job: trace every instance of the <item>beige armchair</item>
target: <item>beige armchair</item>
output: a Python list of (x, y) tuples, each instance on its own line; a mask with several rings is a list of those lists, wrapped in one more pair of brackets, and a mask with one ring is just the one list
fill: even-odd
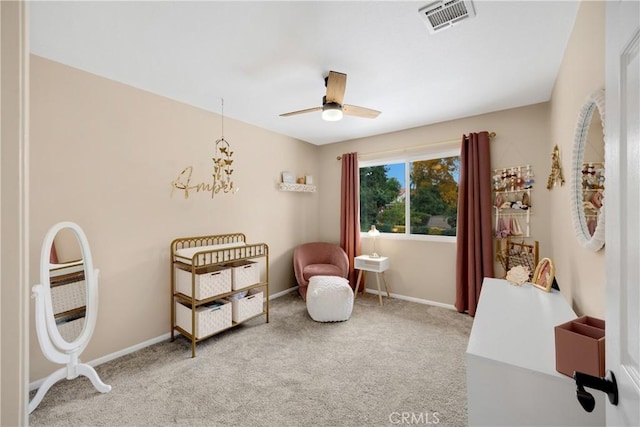
[(297, 282), (299, 286), (299, 293), (305, 301), (309, 279), (314, 276), (335, 276), (347, 278), (349, 271), (349, 261), (346, 253), (339, 245), (322, 242), (313, 242), (300, 245), (294, 249), (293, 260), (294, 271)]

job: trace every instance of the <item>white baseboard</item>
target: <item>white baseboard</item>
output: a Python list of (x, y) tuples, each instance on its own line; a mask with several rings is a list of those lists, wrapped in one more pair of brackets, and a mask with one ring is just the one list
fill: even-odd
[[(94, 367), (142, 349), (166, 340), (170, 339), (170, 333), (167, 333), (160, 336), (129, 347), (90, 361), (86, 363), (91, 366)], [(30, 383), (29, 388), (30, 391), (38, 389), (47, 378), (43, 378)]]
[[(456, 310), (454, 305), (423, 299), (391, 293), (390, 292), (391, 297), (397, 299), (404, 300), (421, 304), (435, 306), (452, 310)], [(297, 290), (300, 286), (295, 286), (290, 288), (273, 295), (274, 296), (270, 296), (270, 300), (283, 296), (289, 293)], [(366, 288), (366, 292), (373, 294), (378, 295), (378, 291), (373, 289)], [(382, 292), (382, 296), (386, 296), (386, 293)]]
[[(93, 360), (85, 363), (93, 367), (94, 367), (142, 349), (166, 340), (170, 339), (171, 335), (170, 332), (124, 349), (115, 352)], [(268, 296), (270, 301), (297, 290), (299, 286), (295, 286), (285, 290)], [(29, 390), (32, 391), (38, 389), (47, 378), (42, 378), (29, 384)]]
[[(454, 305), (447, 304), (429, 300), (412, 297), (402, 295), (398, 294), (390, 293), (391, 297), (397, 299), (404, 300), (421, 304), (435, 306), (452, 310), (456, 310)], [(377, 290), (366, 288), (366, 292), (377, 295), (380, 293)], [(386, 292), (381, 292), (382, 296), (386, 297)]]
[(299, 287), (300, 286), (294, 286), (278, 293), (269, 295), (269, 300), (272, 300), (283, 296), (289, 293), (296, 291)]

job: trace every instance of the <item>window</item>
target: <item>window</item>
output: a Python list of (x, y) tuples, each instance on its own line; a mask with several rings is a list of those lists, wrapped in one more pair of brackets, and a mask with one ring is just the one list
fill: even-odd
[(406, 159), (390, 160), (380, 160), (373, 162), (362, 162), (360, 169), (360, 231), (367, 232), (373, 224), (380, 232), (404, 235), (455, 236), (456, 232), (458, 186), (460, 167), (459, 150), (422, 155)]

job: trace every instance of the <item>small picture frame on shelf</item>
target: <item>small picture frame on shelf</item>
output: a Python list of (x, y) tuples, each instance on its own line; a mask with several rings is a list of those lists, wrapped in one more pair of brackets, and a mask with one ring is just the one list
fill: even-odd
[(309, 175), (306, 175), (305, 178), (305, 184), (308, 185), (313, 185), (313, 176)]
[(553, 262), (548, 258), (543, 258), (537, 265), (533, 276), (532, 285), (541, 289), (549, 293), (554, 281), (555, 274), (555, 270)]
[(295, 183), (295, 175), (292, 173), (287, 171), (283, 171), (285, 172), (282, 172), (282, 182), (284, 183), (288, 183), (292, 184)]

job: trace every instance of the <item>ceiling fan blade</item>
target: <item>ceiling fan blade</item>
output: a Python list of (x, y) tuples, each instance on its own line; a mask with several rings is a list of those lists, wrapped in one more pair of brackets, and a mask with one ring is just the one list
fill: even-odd
[(379, 111), (362, 107), (350, 105), (343, 105), (343, 113), (346, 115), (355, 116), (363, 118), (368, 118), (372, 119), (377, 117), (381, 112)]
[(333, 71), (330, 71), (327, 78), (326, 87), (326, 103), (334, 102), (338, 104), (342, 105), (344, 97), (346, 87), (346, 83), (347, 75), (345, 74)]
[(306, 109), (280, 114), (280, 117), (287, 117), (295, 115), (307, 113), (317, 111), (319, 111), (323, 109), (323, 107), (314, 107), (312, 108)]

